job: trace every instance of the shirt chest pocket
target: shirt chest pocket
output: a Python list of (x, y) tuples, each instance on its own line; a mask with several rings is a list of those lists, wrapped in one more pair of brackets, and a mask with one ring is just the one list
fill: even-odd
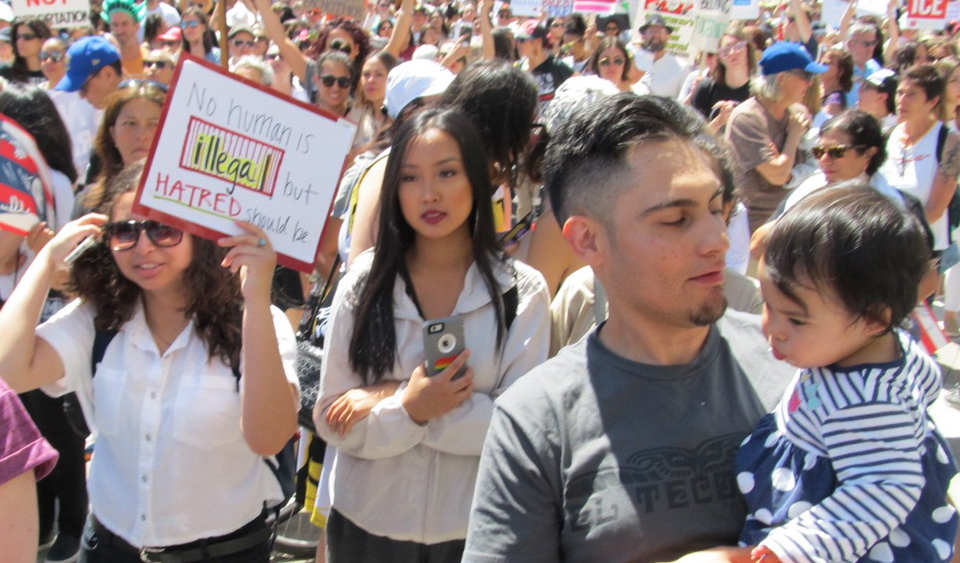
[(124, 398), (125, 376), (124, 372), (107, 368), (99, 367), (92, 382), (93, 394), (94, 418), (99, 434), (114, 436), (119, 433), (120, 425), (120, 413), (125, 403)]
[(178, 441), (190, 446), (201, 449), (212, 449), (232, 443), (242, 438), (240, 427), (241, 408), (240, 395), (237, 386), (237, 380), (231, 376), (200, 375), (186, 377), (181, 381), (173, 410), (174, 420), (174, 438)]

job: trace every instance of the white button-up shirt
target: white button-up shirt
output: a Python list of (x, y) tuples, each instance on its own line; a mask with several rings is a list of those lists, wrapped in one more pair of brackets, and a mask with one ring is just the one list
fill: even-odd
[[(241, 402), (238, 383), (231, 368), (217, 358), (210, 358), (207, 348), (190, 323), (161, 356), (146, 323), (141, 305), (110, 343), (93, 379), (90, 366), (95, 335), (93, 306), (75, 301), (37, 329), (38, 335), (51, 344), (62, 360), (66, 376), (42, 390), (55, 397), (75, 390), (90, 428), (97, 436), (88, 485), (93, 512), (104, 526), (134, 546), (170, 546), (230, 533), (259, 515), (266, 501), (274, 502), (283, 499), (279, 483), (264, 461), (249, 448), (240, 432)], [(273, 308), (273, 319), (287, 379), (296, 385), (296, 344), (292, 328), (283, 313)]]

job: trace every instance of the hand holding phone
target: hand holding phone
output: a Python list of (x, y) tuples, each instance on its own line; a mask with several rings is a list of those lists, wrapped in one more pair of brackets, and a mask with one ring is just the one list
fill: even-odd
[[(465, 365), (470, 353), (467, 349), (455, 358), (443, 371), (430, 377), (424, 364), (419, 365), (413, 372), (401, 399), (404, 408), (412, 420), (421, 425), (458, 407), (473, 394), (473, 371)], [(462, 370), (466, 370), (461, 377), (454, 379), (454, 375)]]
[[(425, 365), (428, 376), (435, 376), (451, 365), (465, 349), (464, 327), (462, 318), (454, 316), (425, 322), (423, 329)], [(451, 379), (455, 380), (463, 376), (466, 370), (465, 364)]]

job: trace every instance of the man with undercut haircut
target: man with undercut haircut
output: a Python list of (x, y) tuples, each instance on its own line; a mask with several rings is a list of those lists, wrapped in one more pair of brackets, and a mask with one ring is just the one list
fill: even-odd
[(482, 454), (464, 557), (465, 563), (574, 563), (662, 561), (750, 561), (749, 549), (734, 547), (747, 514), (736, 487), (733, 458), (741, 441), (780, 396), (793, 369), (773, 359), (755, 316), (725, 311), (723, 260), (728, 246), (721, 196), (733, 177), (728, 156), (698, 118), (671, 99), (625, 93), (601, 100), (559, 127), (547, 150), (544, 181), (567, 243), (606, 288), (609, 318), (580, 341), (530, 372), (498, 400)]

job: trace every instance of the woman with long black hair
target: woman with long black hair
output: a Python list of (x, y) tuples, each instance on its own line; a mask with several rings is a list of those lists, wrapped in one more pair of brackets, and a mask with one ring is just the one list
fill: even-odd
[[(319, 434), (339, 451), (333, 478), (333, 508), (327, 524), (329, 562), (359, 563), (379, 561), (460, 561), (481, 447), (496, 396), (546, 357), (549, 338), (548, 295), (542, 275), (504, 255), (495, 238), (488, 161), (471, 119), (456, 110), (427, 110), (401, 126), (388, 161), (380, 202), (379, 235), (374, 251), (359, 255), (338, 288), (327, 336), (320, 395), (314, 415)], [(464, 323), (465, 350), (441, 373), (429, 377), (425, 370), (424, 321), (456, 316)], [(371, 408), (355, 409), (347, 393), (377, 385), (381, 398)]]

